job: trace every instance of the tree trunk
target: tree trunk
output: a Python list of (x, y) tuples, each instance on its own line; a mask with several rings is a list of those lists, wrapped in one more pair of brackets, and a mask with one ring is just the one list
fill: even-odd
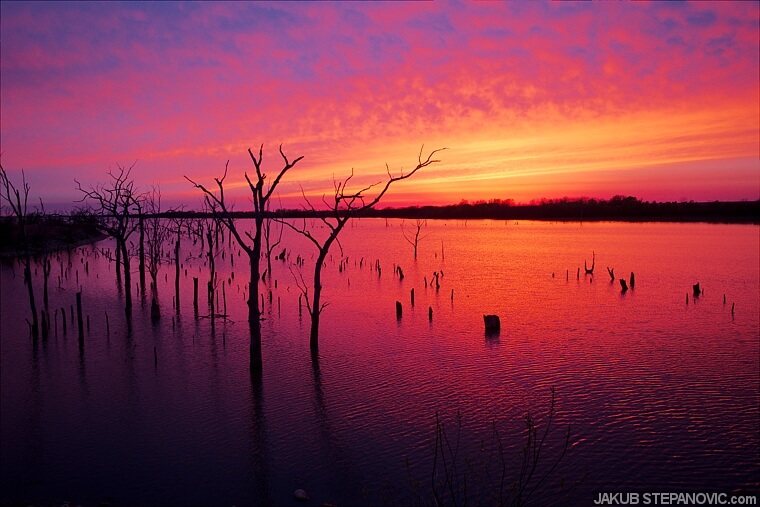
[(116, 269), (117, 287), (120, 289), (122, 285), (121, 262), (121, 252), (122, 254), (121, 245), (121, 240), (118, 238), (116, 238)]
[(39, 321), (37, 313), (31, 274), (30, 264), (31, 260), (27, 254), (25, 261), (24, 274), (27, 285), (29, 296), (30, 307), (32, 314), (32, 335), (34, 340), (38, 339), (39, 335)]
[[(145, 294), (145, 260), (144, 237), (144, 218), (141, 212), (139, 219), (139, 229), (140, 233), (139, 244), (139, 273), (141, 290), (142, 294)], [(154, 283), (155, 286), (155, 280)]]
[(256, 230), (253, 239), (252, 248), (248, 251), (250, 267), (250, 274), (249, 297), (248, 303), (249, 311), (249, 322), (258, 324), (260, 322), (259, 295), (260, 266), (261, 246), (261, 240), (263, 224), (263, 218), (258, 214), (255, 220)]
[(122, 262), (124, 269), (125, 298), (125, 311), (127, 316), (130, 317), (132, 310), (131, 287), (131, 281), (130, 262), (126, 244), (123, 240), (121, 243), (122, 255)]
[(254, 252), (249, 253), (250, 269), (249, 292), (248, 306), (249, 310), (249, 323), (259, 323), (261, 313), (259, 306), (259, 288), (258, 286), (260, 277), (258, 267), (258, 258)]
[(310, 347), (314, 353), (318, 348), (319, 322), (322, 309), (321, 304), (321, 271), (330, 247), (342, 229), (346, 222), (339, 223), (325, 242), (321, 248), (316, 262), (314, 276), (314, 289), (311, 310)]
[(43, 258), (43, 276), (44, 280), (43, 285), (43, 301), (45, 309), (48, 310), (49, 306), (48, 289), (49, 277), (51, 270), (51, 264), (46, 251)]
[(318, 349), (319, 323), (321, 312), (321, 292), (322, 288), (321, 283), (321, 272), (323, 263), (327, 253), (327, 249), (323, 248), (320, 252), (315, 268), (314, 281), (314, 290), (312, 302), (311, 315), (310, 342), (310, 347), (315, 353)]
[(249, 252), (250, 270), (250, 280), (248, 305), (249, 309), (249, 323), (251, 339), (250, 350), (250, 367), (251, 371), (261, 371), (263, 367), (262, 354), (261, 331), (259, 300), (259, 252), (254, 244), (253, 250)]
[(180, 292), (179, 288), (180, 276), (180, 262), (179, 257), (180, 241), (178, 238), (175, 244), (175, 295), (176, 313), (179, 314), (180, 312)]

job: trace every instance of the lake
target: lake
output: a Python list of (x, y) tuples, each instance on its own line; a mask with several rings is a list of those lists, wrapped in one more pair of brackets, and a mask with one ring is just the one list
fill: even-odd
[[(541, 441), (552, 409), (552, 387), (557, 399), (532, 481), (525, 490), (529, 503), (555, 502), (573, 485), (571, 504), (590, 504), (597, 492), (700, 491), (759, 493), (760, 464), (760, 228), (756, 225), (478, 221), (427, 221), (422, 227), (417, 260), (404, 236), (415, 233), (414, 221), (363, 219), (351, 221), (329, 253), (325, 269), (319, 355), (314, 363), (309, 350), (309, 317), (304, 303), (299, 314), (298, 269), (310, 284), (317, 249), (287, 229), (282, 238), (287, 260), (274, 260), (264, 291), (263, 374), (251, 376), (246, 303), (247, 256), (226, 237), (216, 260), (220, 314), (226, 302), (227, 318), (210, 319), (205, 289), (210, 273), (199, 242), (182, 237), (180, 315), (173, 311), (174, 265), (166, 257), (157, 280), (162, 319), (151, 323), (150, 298), (133, 289), (132, 331), (128, 333), (122, 294), (116, 287), (115, 266), (103, 253), (114, 249), (111, 241), (52, 255), (50, 310), (59, 309), (48, 338), (33, 344), (28, 331), (29, 305), (20, 265), (3, 265), (0, 274), (0, 502), (136, 505), (279, 505), (434, 504), (433, 484), (444, 479), (443, 465), (457, 467), (450, 477), (454, 498), (466, 483), (472, 503), (493, 504), (501, 486), (507, 492), (521, 471), (527, 414), (531, 414)], [(80, 285), (84, 314), (90, 323), (81, 349), (71, 311)], [(635, 272), (635, 288), (625, 291), (607, 274), (607, 266), (621, 279)], [(500, 316), (500, 332), (485, 333), (483, 314)], [(42, 267), (37, 264), (34, 279), (38, 307), (42, 307)], [(200, 278), (200, 316), (193, 311), (193, 277)], [(305, 489), (311, 500), (300, 502), (293, 493)], [(132, 282), (139, 282), (136, 257), (132, 259)], [(63, 333), (60, 308), (66, 310), (67, 334)], [(691, 292), (696, 282), (705, 291), (697, 298)], [(435, 437), (446, 437), (442, 457)], [(402, 302), (403, 315), (397, 319), (395, 301)], [(320, 221), (306, 221), (318, 234)], [(173, 257), (173, 244), (166, 243), (165, 254)]]

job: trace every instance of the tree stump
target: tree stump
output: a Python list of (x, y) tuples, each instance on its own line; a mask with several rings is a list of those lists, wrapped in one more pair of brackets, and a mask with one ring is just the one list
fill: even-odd
[(498, 316), (493, 314), (491, 315), (483, 315), (485, 330), (487, 333), (500, 331), (500, 320)]

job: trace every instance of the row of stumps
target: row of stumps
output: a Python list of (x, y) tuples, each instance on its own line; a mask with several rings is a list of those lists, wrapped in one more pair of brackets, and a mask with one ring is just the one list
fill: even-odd
[[(78, 327), (78, 338), (81, 346), (84, 342), (84, 320), (81, 298), (83, 293), (79, 290), (76, 294), (77, 321)], [(49, 310), (41, 309), (41, 332), (43, 340), (47, 338), (50, 330), (51, 322)], [(62, 319), (62, 327), (63, 335), (66, 336), (68, 330), (65, 307), (61, 307), (60, 312)], [(56, 337), (58, 330), (57, 324), (59, 309), (56, 308), (54, 313), (53, 326)], [(73, 325), (74, 319), (74, 305), (70, 306), (70, 319)], [(88, 314), (86, 318), (87, 326), (88, 333), (90, 329), (90, 320)], [(106, 313), (106, 320), (108, 326), (108, 318)]]
[[(403, 306), (400, 301), (396, 301), (396, 315), (397, 319), (401, 319), (403, 314)], [(412, 309), (415, 305), (415, 291), (413, 287), (410, 291), (410, 302)], [(432, 306), (429, 306), (428, 311), (429, 322), (433, 322), (433, 311)], [(452, 287), (451, 292), (451, 298), (452, 304), (454, 299), (454, 290)]]
[[(693, 284), (692, 290), (693, 300), (696, 301), (699, 297), (704, 295), (704, 289), (700, 287), (700, 283)], [(732, 302), (731, 309), (731, 315), (734, 316), (735, 314), (735, 302)], [(723, 305), (727, 305), (727, 298), (725, 293), (723, 296)], [(689, 305), (689, 293), (686, 293), (686, 304)]]
[[(78, 331), (78, 339), (80, 350), (84, 348), (84, 337), (85, 321), (83, 313), (82, 300), (82, 291), (76, 292), (76, 308)], [(61, 308), (62, 322), (62, 329), (65, 337), (67, 333), (67, 324), (65, 308)], [(47, 336), (49, 321), (44, 310), (42, 310), (43, 314), (43, 322), (47, 325), (43, 327), (43, 337)], [(110, 325), (108, 313), (105, 311), (106, 333), (110, 337)], [(90, 330), (90, 319), (88, 314), (86, 317), (86, 325), (88, 334)], [(154, 364), (157, 365), (157, 347), (154, 345)], [(57, 319), (58, 311), (56, 308), (54, 325), (57, 336)], [(70, 317), (73, 324), (74, 319), (74, 310), (72, 305), (70, 310), (71, 314)]]
[[(403, 311), (403, 307), (401, 302), (400, 301), (396, 301), (396, 316), (399, 321), (402, 317)], [(428, 311), (429, 322), (433, 322), (433, 311), (432, 306), (429, 306)], [(414, 305), (412, 301), (412, 303), (412, 308)]]

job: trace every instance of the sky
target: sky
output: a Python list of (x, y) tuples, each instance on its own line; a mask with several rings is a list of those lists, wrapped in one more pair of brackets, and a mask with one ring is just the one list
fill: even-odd
[(70, 203), (80, 198), (74, 179), (86, 186), (108, 181), (108, 170), (134, 165), (131, 175), (139, 188), (160, 185), (164, 203), (198, 208), (201, 194), (183, 177), (211, 186), (229, 161), (225, 195), (241, 210), (252, 207), (244, 173), (255, 170), (246, 149), (263, 147), (263, 169), (271, 178), (283, 167), (279, 144), (288, 158), (304, 157), (279, 184), (275, 207), (300, 207), (306, 196), (332, 195), (334, 182), (350, 176), (358, 188), (414, 168), (420, 153), (445, 147), (434, 164), (393, 185), (380, 206), (456, 204), (462, 200), (512, 199), (520, 203), (542, 198), (577, 197), (609, 198), (619, 194), (660, 201), (760, 199), (760, 2), (477, 2), (437, 1), (433, 2), (261, 2), (0, 3), (0, 161), (12, 179), (19, 180), (23, 169), (35, 201)]

